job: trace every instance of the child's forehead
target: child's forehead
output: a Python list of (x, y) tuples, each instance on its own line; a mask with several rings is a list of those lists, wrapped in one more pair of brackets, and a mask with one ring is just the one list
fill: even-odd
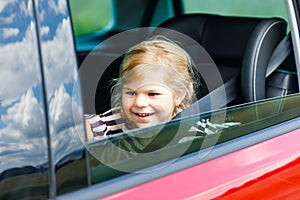
[(128, 73), (126, 77), (123, 77), (122, 81), (123, 85), (139, 87), (143, 85), (162, 86), (169, 88), (168, 83), (169, 83), (168, 79), (170, 78), (170, 68), (171, 67), (158, 64), (141, 64), (137, 66), (136, 66)]
[(157, 74), (154, 76), (150, 74), (149, 75), (149, 76), (138, 77), (133, 79), (131, 79), (123, 83), (123, 87), (128, 86), (161, 86), (166, 86), (168, 85), (166, 81), (165, 82), (165, 77), (160, 74)]
[(123, 83), (123, 87), (124, 89), (137, 90), (159, 90), (161, 89), (166, 90), (170, 90), (171, 92), (171, 88), (168, 85), (164, 75), (160, 73), (156, 74), (149, 73), (147, 75), (135, 78), (133, 78)]
[(128, 73), (125, 77), (121, 77), (123, 78), (123, 82), (127, 82), (135, 80), (147, 80), (149, 76), (153, 77), (155, 81), (156, 78), (163, 79), (165, 79), (168, 73), (170, 67), (158, 64), (140, 64), (138, 65), (133, 67)]

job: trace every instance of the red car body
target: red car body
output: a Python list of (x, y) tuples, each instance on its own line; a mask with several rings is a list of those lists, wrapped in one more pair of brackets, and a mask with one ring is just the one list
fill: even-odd
[(192, 199), (251, 199), (298, 199), (300, 196), (300, 150), (298, 142), (300, 138), (300, 129), (299, 129), (280, 136), (226, 155), (175, 173), (166, 176), (140, 185), (118, 193), (100, 199)]

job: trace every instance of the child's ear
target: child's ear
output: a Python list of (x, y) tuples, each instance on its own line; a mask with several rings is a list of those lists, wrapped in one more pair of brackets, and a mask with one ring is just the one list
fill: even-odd
[(175, 94), (175, 105), (178, 106), (180, 105), (183, 100), (186, 96), (187, 95), (187, 91), (183, 89), (179, 91)]

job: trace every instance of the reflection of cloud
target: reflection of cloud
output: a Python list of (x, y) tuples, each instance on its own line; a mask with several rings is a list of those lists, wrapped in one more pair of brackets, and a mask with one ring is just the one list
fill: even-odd
[[(47, 160), (47, 150), (46, 133), (45, 114), (42, 106), (34, 95), (33, 88), (41, 82), (40, 75), (35, 27), (32, 21), (28, 27), (24, 37), (21, 41), (14, 43), (10, 43), (0, 46), (0, 66), (8, 66), (6, 67), (0, 67), (1, 80), (0, 89), (0, 106), (5, 106), (6, 113), (0, 113), (0, 120), (5, 124), (5, 128), (0, 129), (0, 173), (5, 169), (12, 167), (17, 167), (39, 163), (45, 163)], [(50, 129), (59, 134), (52, 134), (53, 147), (56, 155), (56, 161), (77, 149), (82, 149), (82, 145), (78, 136), (78, 129), (82, 130), (80, 133), (83, 134), (82, 116), (82, 111), (75, 98), (70, 96), (64, 86), (64, 83), (71, 83), (75, 76), (76, 72), (76, 60), (72, 38), (68, 37), (72, 34), (69, 19), (63, 19), (59, 25), (52, 40), (42, 41), (43, 58), (43, 62), (45, 69), (45, 75), (49, 99), (49, 116), (51, 120)], [(66, 14), (66, 1), (57, 0), (48, 2), (55, 13)], [(31, 1), (24, 2), (19, 4), (22, 11), (27, 15), (31, 14), (30, 5)], [(45, 35), (51, 33), (50, 28), (55, 27), (52, 23), (51, 26), (42, 27), (41, 34)], [(0, 0), (0, 12), (4, 7), (3, 1)], [(5, 19), (0, 17), (0, 23)], [(74, 122), (80, 122), (79, 126)], [(20, 101), (16, 100), (21, 96)]]
[(34, 94), (31, 88), (30, 90), (23, 95), (20, 99), (20, 101), (8, 109), (6, 114), (2, 115), (1, 120), (8, 126), (0, 130), (0, 139), (1, 137), (0, 146), (1, 146), (0, 151), (0, 160), (4, 160), (2, 167), (0, 163), (0, 171), (6, 169), (10, 167), (16, 167), (28, 165), (33, 165), (45, 163), (47, 159), (47, 153), (46, 130), (44, 112), (36, 97), (35, 98)]
[(32, 10), (33, 8), (32, 1), (27, 1), (27, 3), (23, 1), (20, 3), (20, 10), (27, 16), (33, 16), (33, 10)]
[(10, 16), (6, 17), (0, 17), (0, 23), (3, 24), (11, 24), (13, 21), (16, 15), (17, 14), (11, 14)]
[(55, 137), (55, 139), (52, 144), (53, 145), (54, 153), (54, 159), (55, 163), (56, 163), (64, 157), (78, 150), (83, 150), (83, 145), (78, 134), (82, 134), (84, 129), (83, 128), (83, 123), (79, 125), (73, 126), (63, 130)]
[(6, 5), (7, 6), (8, 4), (12, 4), (16, 2), (18, 0), (10, 0), (9, 2), (7, 1), (2, 1), (4, 0), (0, 1), (0, 14), (2, 12)]
[(54, 95), (49, 105), (49, 107), (50, 119), (53, 124), (52, 130), (56, 132), (68, 127), (69, 127), (73, 124), (72, 113), (72, 100), (70, 96), (66, 91), (63, 85), (61, 87), (57, 89), (54, 93)]
[(6, 39), (10, 37), (14, 37), (18, 35), (19, 33), (19, 29), (17, 28), (3, 28), (2, 31), (4, 40), (5, 39)]
[(1, 116), (1, 120), (8, 126), (5, 130), (1, 130), (1, 134), (5, 133), (4, 137), (6, 141), (11, 141), (18, 140), (21, 138), (28, 138), (41, 137), (41, 135), (45, 130), (44, 112), (41, 106), (38, 101), (34, 95), (33, 91), (31, 89), (21, 97), (20, 101), (8, 109), (6, 115)]
[[(65, 87), (62, 84), (54, 93), (54, 95), (50, 102), (49, 107), (50, 119), (52, 123), (51, 130), (55, 131), (53, 132), (58, 132), (69, 127), (74, 126), (75, 122), (77, 122), (81, 120), (77, 118), (81, 115), (75, 114), (76, 113), (80, 112), (80, 108), (75, 99), (71, 98), (71, 97), (66, 91)], [(77, 119), (73, 118), (76, 117)]]
[[(33, 16), (33, 12), (32, 7), (33, 9), (32, 1), (30, 0), (18, 0), (2, 1), (4, 0), (0, 1), (0, 13), (2, 13), (6, 6), (11, 5), (19, 5), (19, 8), (21, 12), (25, 14), (25, 16), (29, 16), (31, 17)], [(5, 24), (9, 24), (12, 23), (16, 16), (16, 13), (12, 13), (12, 11), (10, 16), (0, 17), (0, 22)]]
[(73, 152), (77, 150), (82, 150), (83, 146), (79, 136), (79, 134), (84, 134), (82, 119), (81, 107), (77, 104), (76, 100), (71, 97), (67, 92), (64, 86), (60, 86), (54, 93), (54, 95), (51, 100), (49, 108), (51, 124), (50, 130), (52, 131), (53, 142), (52, 145), (54, 152), (54, 156), (55, 162), (57, 162), (64, 157)]
[[(0, 160), (5, 161), (0, 164), (0, 172), (9, 168), (30, 165), (35, 166), (37, 163), (42, 164), (47, 162), (47, 153), (46, 130), (44, 118), (44, 111), (36, 98), (32, 90), (30, 90), (22, 96), (20, 101), (7, 110), (7, 114), (1, 116), (1, 120), (8, 126), (4, 129), (0, 129)], [(55, 160), (56, 162), (71, 153), (78, 150), (82, 150), (83, 146), (80, 139), (79, 134), (84, 134), (82, 119), (79, 119), (82, 115), (80, 107), (77, 103), (67, 92), (63, 85), (54, 92), (54, 95), (50, 102), (49, 109), (50, 119), (54, 122), (50, 124), (52, 132), (52, 147), (55, 152)], [(53, 134), (53, 130), (57, 132), (57, 134)], [(74, 116), (79, 118), (74, 120)]]
[[(1, 79), (0, 90), (0, 100), (11, 101), (11, 98), (15, 98), (28, 90), (28, 88), (32, 88), (39, 81), (38, 54), (36, 45), (37, 45), (34, 22), (31, 22), (27, 29), (24, 37), (22, 41), (14, 43), (10, 43), (6, 45), (0, 47), (0, 66), (7, 66), (0, 68)], [(2, 103), (7, 104), (7, 101)]]
[(80, 107), (75, 99), (70, 96), (67, 92), (64, 86), (62, 84), (54, 93), (54, 95), (50, 102), (49, 107), (50, 119), (53, 124), (52, 125), (51, 130), (58, 132), (63, 129), (69, 128), (69, 127), (74, 125), (76, 121), (77, 122), (81, 121), (83, 119), (78, 119), (78, 118), (83, 116), (81, 115), (77, 114), (82, 112), (81, 111)]
[[(53, 148), (55, 152), (55, 161), (59, 160), (63, 157), (75, 150), (82, 149), (82, 144), (79, 135), (84, 134), (82, 119), (82, 110), (75, 99), (68, 94), (64, 86), (63, 85), (56, 89), (49, 105), (49, 111), (51, 124), (50, 127), (53, 139)], [(81, 139), (83, 136), (81, 135)]]
[(49, 26), (42, 26), (41, 29), (41, 34), (42, 36), (47, 35), (49, 34), (50, 30)]
[[(61, 85), (61, 84), (70, 82), (74, 76), (76, 72), (76, 62), (75, 58), (73, 42), (69, 35), (72, 35), (69, 18), (67, 19), (63, 19), (61, 23), (58, 26), (55, 35), (51, 41), (47, 40), (48, 41), (43, 41), (42, 48), (44, 54), (43, 59), (45, 66), (45, 80), (47, 85), (48, 97), (52, 96), (53, 90)], [(68, 51), (65, 50), (68, 49)]]
[(2, 12), (7, 3), (4, 1), (0, 1), (0, 12)]
[(38, 138), (34, 138), (30, 139), (22, 138), (22, 142), (18, 141), (10, 142), (4, 142), (0, 143), (1, 146), (3, 150), (3, 154), (1, 155), (0, 153), (0, 160), (3, 161), (2, 166), (0, 162), (0, 173), (5, 170), (11, 168), (15, 167), (28, 166), (36, 166), (37, 164), (41, 164), (46, 163), (48, 159), (47, 154), (47, 144), (46, 139), (45, 137), (42, 137)]
[(49, 6), (55, 13), (56, 14), (61, 14), (65, 15), (67, 10), (67, 6), (66, 1), (56, 0), (58, 1), (52, 0), (48, 0)]

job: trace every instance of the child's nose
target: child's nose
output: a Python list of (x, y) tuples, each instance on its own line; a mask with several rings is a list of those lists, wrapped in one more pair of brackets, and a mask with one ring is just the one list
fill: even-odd
[(148, 100), (147, 96), (142, 94), (138, 94), (135, 99), (134, 104), (135, 106), (140, 107), (144, 107), (148, 106), (149, 103)]

